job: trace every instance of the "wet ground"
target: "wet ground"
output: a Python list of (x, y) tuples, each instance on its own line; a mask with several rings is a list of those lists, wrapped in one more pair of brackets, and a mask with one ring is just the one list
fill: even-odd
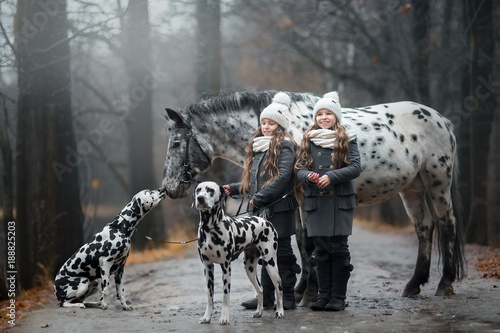
[(436, 252), (434, 254), (430, 282), (423, 287), (420, 297), (404, 298), (400, 296), (405, 285), (411, 276), (416, 258), (417, 246), (415, 234), (407, 231), (379, 232), (356, 226), (350, 240), (352, 262), (355, 268), (348, 286), (348, 307), (342, 313), (314, 312), (307, 308), (285, 311), (285, 319), (274, 319), (274, 311), (265, 311), (262, 318), (252, 318), (252, 311), (245, 310), (240, 306), (240, 302), (254, 297), (255, 293), (245, 274), (241, 258), (232, 264), (231, 326), (219, 326), (218, 321), (222, 300), (220, 267), (216, 268), (215, 311), (211, 324), (199, 325), (198, 321), (204, 313), (206, 300), (202, 265), (196, 255), (196, 247), (191, 245), (189, 258), (152, 263), (134, 265), (126, 268), (124, 277), (128, 299), (135, 308), (131, 311), (123, 311), (113, 292), (109, 299), (110, 306), (107, 310), (91, 309), (59, 308), (55, 299), (53, 305), (30, 313), (7, 332), (39, 332), (72, 333), (97, 331), (102, 332), (280, 332), (488, 332), (500, 332), (500, 281), (496, 279), (484, 279), (474, 266), (481, 248), (467, 245), (467, 256), (469, 264), (468, 275), (464, 280), (455, 284), (455, 295), (447, 297), (433, 296), (440, 278)]

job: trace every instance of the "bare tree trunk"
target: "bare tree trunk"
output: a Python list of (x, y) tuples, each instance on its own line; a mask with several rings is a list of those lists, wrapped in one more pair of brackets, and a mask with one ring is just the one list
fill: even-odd
[(55, 3), (49, 8), (41, 8), (42, 3), (36, 1), (18, 0), (15, 23), (16, 52), (18, 67), (18, 83), (19, 89), (18, 104), (17, 170), (17, 230), (18, 268), (20, 287), (25, 289), (44, 282), (53, 277), (58, 269), (64, 262), (82, 243), (83, 227), (83, 218), (79, 195), (78, 166), (82, 157), (78, 155), (73, 129), (71, 107), (71, 84), (69, 60), (69, 41), (67, 37), (68, 24), (66, 14), (66, 1), (61, 0)]
[(500, 194), (500, 148), (497, 143), (500, 142), (500, 109), (497, 107), (493, 121), (490, 142), (490, 150), (488, 164), (489, 168), (487, 177), (488, 177), (487, 193), (488, 199), (488, 245), (496, 248), (500, 247), (500, 206), (499, 202)]
[(198, 48), (198, 61), (197, 82), (196, 89), (198, 94), (208, 91), (219, 91), (221, 87), (221, 79), (220, 34), (220, 0), (198, 0), (196, 7), (196, 15), (198, 26), (197, 38)]
[(415, 76), (417, 81), (418, 101), (429, 106), (429, 33), (428, 31), (430, 18), (429, 11), (429, 0), (412, 0), (413, 14), (413, 37), (416, 49), (414, 63)]
[(7, 108), (3, 100), (3, 108), (0, 112), (5, 111), (4, 119), (0, 125), (0, 150), (2, 157), (3, 166), (2, 175), (2, 179), (4, 187), (3, 192), (4, 201), (2, 207), (3, 213), (2, 228), (4, 238), (2, 244), (3, 249), (0, 250), (1, 259), (0, 260), (0, 300), (7, 299), (8, 297), (8, 284), (6, 272), (9, 270), (7, 266), (8, 262), (9, 236), (11, 236), (8, 223), (14, 220), (13, 198), (14, 194), (13, 183), (13, 167), (12, 150), (7, 131), (9, 124), (8, 119)]
[[(131, 196), (143, 189), (161, 187), (155, 181), (153, 163), (153, 153), (152, 92), (154, 88), (154, 84), (148, 72), (148, 65), (150, 68), (150, 26), (147, 0), (130, 1), (126, 11), (126, 15), (123, 28), (125, 36), (125, 57), (129, 81), (130, 112), (126, 120), (128, 130), (130, 185)], [(159, 210), (154, 210), (143, 219), (138, 228), (140, 232), (152, 236), (160, 236), (164, 234), (164, 225), (159, 220)], [(154, 243), (147, 243), (147, 239), (140, 234), (133, 238), (134, 249), (143, 250), (148, 245), (154, 246)]]
[(493, 70), (494, 46), (493, 0), (466, 0), (464, 9), (466, 18), (465, 26), (467, 35), (470, 58), (469, 73), (470, 78), (468, 88), (465, 92), (464, 106), (471, 115), (470, 120), (471, 135), (470, 140), (471, 147), (470, 151), (471, 175), (471, 210), (469, 220), (469, 241), (486, 245), (488, 244), (488, 220), (489, 214), (487, 185), (488, 181), (488, 155), (490, 151), (490, 137), (492, 129), (493, 116), (496, 108), (496, 98), (493, 93), (491, 83)]

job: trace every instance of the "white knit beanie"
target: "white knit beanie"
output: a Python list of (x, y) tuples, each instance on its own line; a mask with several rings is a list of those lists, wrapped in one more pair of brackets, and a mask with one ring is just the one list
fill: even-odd
[(271, 119), (277, 123), (281, 126), (286, 130), (288, 130), (289, 123), (288, 114), (290, 113), (289, 109), (290, 103), (290, 98), (286, 93), (282, 92), (277, 92), (273, 98), (272, 103), (263, 110), (260, 115), (260, 121), (265, 118)]
[(335, 91), (324, 94), (323, 97), (315, 104), (314, 108), (314, 112), (315, 118), (319, 110), (324, 109), (326, 109), (333, 112), (336, 116), (339, 123), (341, 123), (342, 117), (341, 105), (340, 105), (338, 93)]

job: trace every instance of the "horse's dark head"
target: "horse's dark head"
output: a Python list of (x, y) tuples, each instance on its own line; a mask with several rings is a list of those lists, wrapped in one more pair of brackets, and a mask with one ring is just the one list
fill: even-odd
[(167, 108), (167, 113), (165, 116), (168, 122), (166, 129), (169, 137), (169, 142), (164, 167), (162, 184), (166, 189), (169, 196), (174, 199), (179, 198), (187, 197), (189, 187), (193, 184), (197, 175), (205, 171), (210, 167), (213, 154), (213, 150), (209, 143), (201, 137), (197, 133), (190, 124), (190, 120), (181, 113)]

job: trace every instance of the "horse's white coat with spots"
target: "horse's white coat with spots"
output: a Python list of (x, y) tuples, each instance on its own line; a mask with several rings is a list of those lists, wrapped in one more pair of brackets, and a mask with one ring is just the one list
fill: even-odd
[[(462, 220), (457, 223), (454, 207), (452, 185), (457, 172), (456, 142), (451, 122), (430, 107), (407, 101), (355, 108), (343, 108), (343, 125), (357, 133), (359, 150), (361, 155), (362, 173), (354, 181), (360, 206), (380, 203), (400, 193), (407, 212), (413, 223), (419, 240), (419, 251), (414, 275), (402, 295), (417, 295), (420, 291), (420, 286), (426, 283), (428, 278), (434, 227), (439, 231), (439, 246), (443, 261), (443, 275), (436, 294), (441, 295), (453, 293), (452, 281), (462, 278), (464, 268)], [(244, 160), (244, 149), (259, 124), (259, 115), (262, 109), (269, 104), (275, 92), (265, 91), (260, 93), (244, 92), (213, 97), (188, 106), (180, 112), (167, 109), (167, 129), (170, 139), (165, 162), (163, 183), (167, 188), (169, 197), (174, 198), (186, 196), (189, 187), (196, 176), (210, 167), (211, 160), (218, 157), (227, 159), (242, 165)], [(291, 114), (290, 131), (297, 143), (301, 141), (303, 133), (313, 121), (313, 107), (319, 97), (311, 94), (289, 93), (292, 101), (290, 109)], [(430, 205), (425, 201), (428, 194)]]

